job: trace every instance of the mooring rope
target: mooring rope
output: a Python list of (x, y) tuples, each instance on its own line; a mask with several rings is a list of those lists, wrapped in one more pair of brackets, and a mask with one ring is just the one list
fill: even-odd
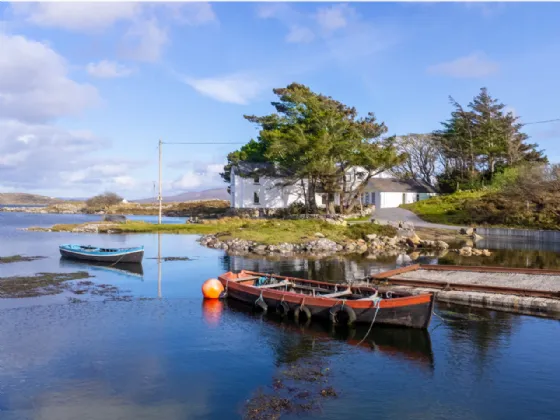
[(380, 303), (382, 300), (382, 298), (375, 297), (373, 302), (376, 309), (375, 313), (369, 328), (366, 334), (363, 338), (356, 346), (358, 346), (362, 344), (366, 339), (369, 335), (371, 331), (375, 321), (380, 308)]

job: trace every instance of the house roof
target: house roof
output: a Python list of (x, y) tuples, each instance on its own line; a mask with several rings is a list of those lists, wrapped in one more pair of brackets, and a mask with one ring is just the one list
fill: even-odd
[(367, 189), (382, 192), (399, 192), (406, 193), (404, 192), (423, 193), (436, 193), (436, 190), (430, 186), (420, 181), (414, 180), (403, 180), (395, 178), (373, 178), (368, 182)]
[(236, 166), (236, 173), (242, 176), (265, 175), (278, 177), (282, 177), (287, 176), (281, 172), (283, 172), (270, 163), (264, 162), (252, 162), (240, 161)]

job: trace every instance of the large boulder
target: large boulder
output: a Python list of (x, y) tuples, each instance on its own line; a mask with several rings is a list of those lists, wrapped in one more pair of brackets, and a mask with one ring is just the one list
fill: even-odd
[(336, 252), (337, 248), (336, 242), (326, 238), (322, 238), (317, 240), (311, 241), (306, 244), (306, 249), (311, 252), (320, 251)]
[(474, 250), (470, 247), (463, 247), (459, 250), (459, 254), (463, 256), (471, 256), (473, 251)]
[(469, 236), (473, 234), (474, 233), (474, 229), (472, 228), (461, 228), (460, 230), (460, 234), (464, 235), (468, 235)]
[(406, 238), (407, 244), (408, 246), (412, 247), (416, 247), (420, 245), (422, 241), (420, 237), (418, 235), (414, 234), (413, 235)]

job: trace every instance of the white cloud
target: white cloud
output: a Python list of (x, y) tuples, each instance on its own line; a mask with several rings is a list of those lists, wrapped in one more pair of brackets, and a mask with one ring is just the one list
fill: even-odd
[(292, 26), (286, 36), (286, 41), (290, 43), (308, 43), (312, 41), (316, 37), (312, 30), (306, 27), (302, 26)]
[(114, 61), (103, 60), (97, 63), (91, 62), (86, 66), (86, 70), (91, 76), (99, 78), (114, 78), (125, 77), (133, 73), (133, 70), (124, 65), (118, 63)]
[(210, 3), (204, 2), (193, 2), (189, 3), (163, 3), (162, 5), (166, 7), (173, 19), (180, 23), (192, 26), (197, 26), (217, 22), (217, 17)]
[(489, 76), (498, 72), (499, 70), (499, 66), (497, 62), (492, 61), (484, 54), (480, 52), (476, 52), (467, 56), (461, 57), (451, 61), (438, 64), (428, 67), (428, 73), (436, 75), (442, 75), (457, 78), (479, 78)]
[(324, 30), (328, 32), (337, 30), (346, 27), (350, 19), (355, 16), (355, 10), (346, 4), (339, 4), (337, 5), (321, 8), (316, 12), (315, 18), (319, 26)]
[(203, 78), (199, 79), (191, 78), (185, 78), (184, 81), (190, 86), (198, 92), (213, 99), (223, 102), (244, 105), (248, 103), (259, 95), (265, 87), (263, 83), (252, 77), (243, 75), (231, 75), (227, 76), (212, 78)]
[(219, 175), (223, 171), (224, 163), (183, 162), (183, 167), (190, 166), (182, 175), (170, 183), (169, 188), (171, 190), (193, 190), (202, 187), (205, 189), (211, 188), (223, 184), (223, 181)]
[(15, 35), (8, 35), (0, 33), (0, 98), (0, 118), (39, 122), (78, 113), (99, 101), (98, 92), (93, 86), (76, 82), (68, 77), (68, 69), (65, 60), (47, 45)]
[(38, 26), (53, 27), (74, 31), (85, 32), (105, 29), (122, 20), (133, 20), (141, 13), (142, 7), (141, 3), (125, 2), (98, 2), (92, 3), (53, 2), (49, 3), (15, 3), (11, 5), (11, 9), (16, 17), (21, 17), (27, 22)]
[(257, 8), (257, 16), (262, 19), (275, 18), (280, 18), (284, 16), (293, 12), (291, 8), (288, 4), (284, 3), (275, 3), (271, 2), (271, 3), (260, 4)]
[(471, 2), (459, 3), (468, 9), (476, 11), (480, 13), (483, 17), (488, 18), (495, 16), (503, 12), (506, 6), (506, 3), (492, 3), (488, 2), (474, 1), (476, 2)]
[(139, 61), (148, 62), (154, 62), (158, 61), (162, 54), (164, 48), (168, 41), (167, 30), (159, 24), (157, 20), (152, 18), (147, 20), (137, 21), (128, 31), (125, 35), (124, 41), (123, 54), (128, 58)]

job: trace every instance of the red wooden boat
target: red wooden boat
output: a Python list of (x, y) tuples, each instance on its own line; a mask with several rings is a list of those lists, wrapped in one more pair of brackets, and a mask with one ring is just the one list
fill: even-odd
[(337, 284), (242, 270), (240, 273), (227, 272), (218, 277), (224, 287), (227, 297), (257, 306), (264, 310), (272, 310), (282, 315), (293, 314), (294, 318), (320, 318), (327, 319), (336, 324), (368, 323), (383, 324), (425, 329), (429, 325), (433, 309), (434, 295), (430, 293), (415, 295), (405, 292), (387, 290), (378, 288)]

